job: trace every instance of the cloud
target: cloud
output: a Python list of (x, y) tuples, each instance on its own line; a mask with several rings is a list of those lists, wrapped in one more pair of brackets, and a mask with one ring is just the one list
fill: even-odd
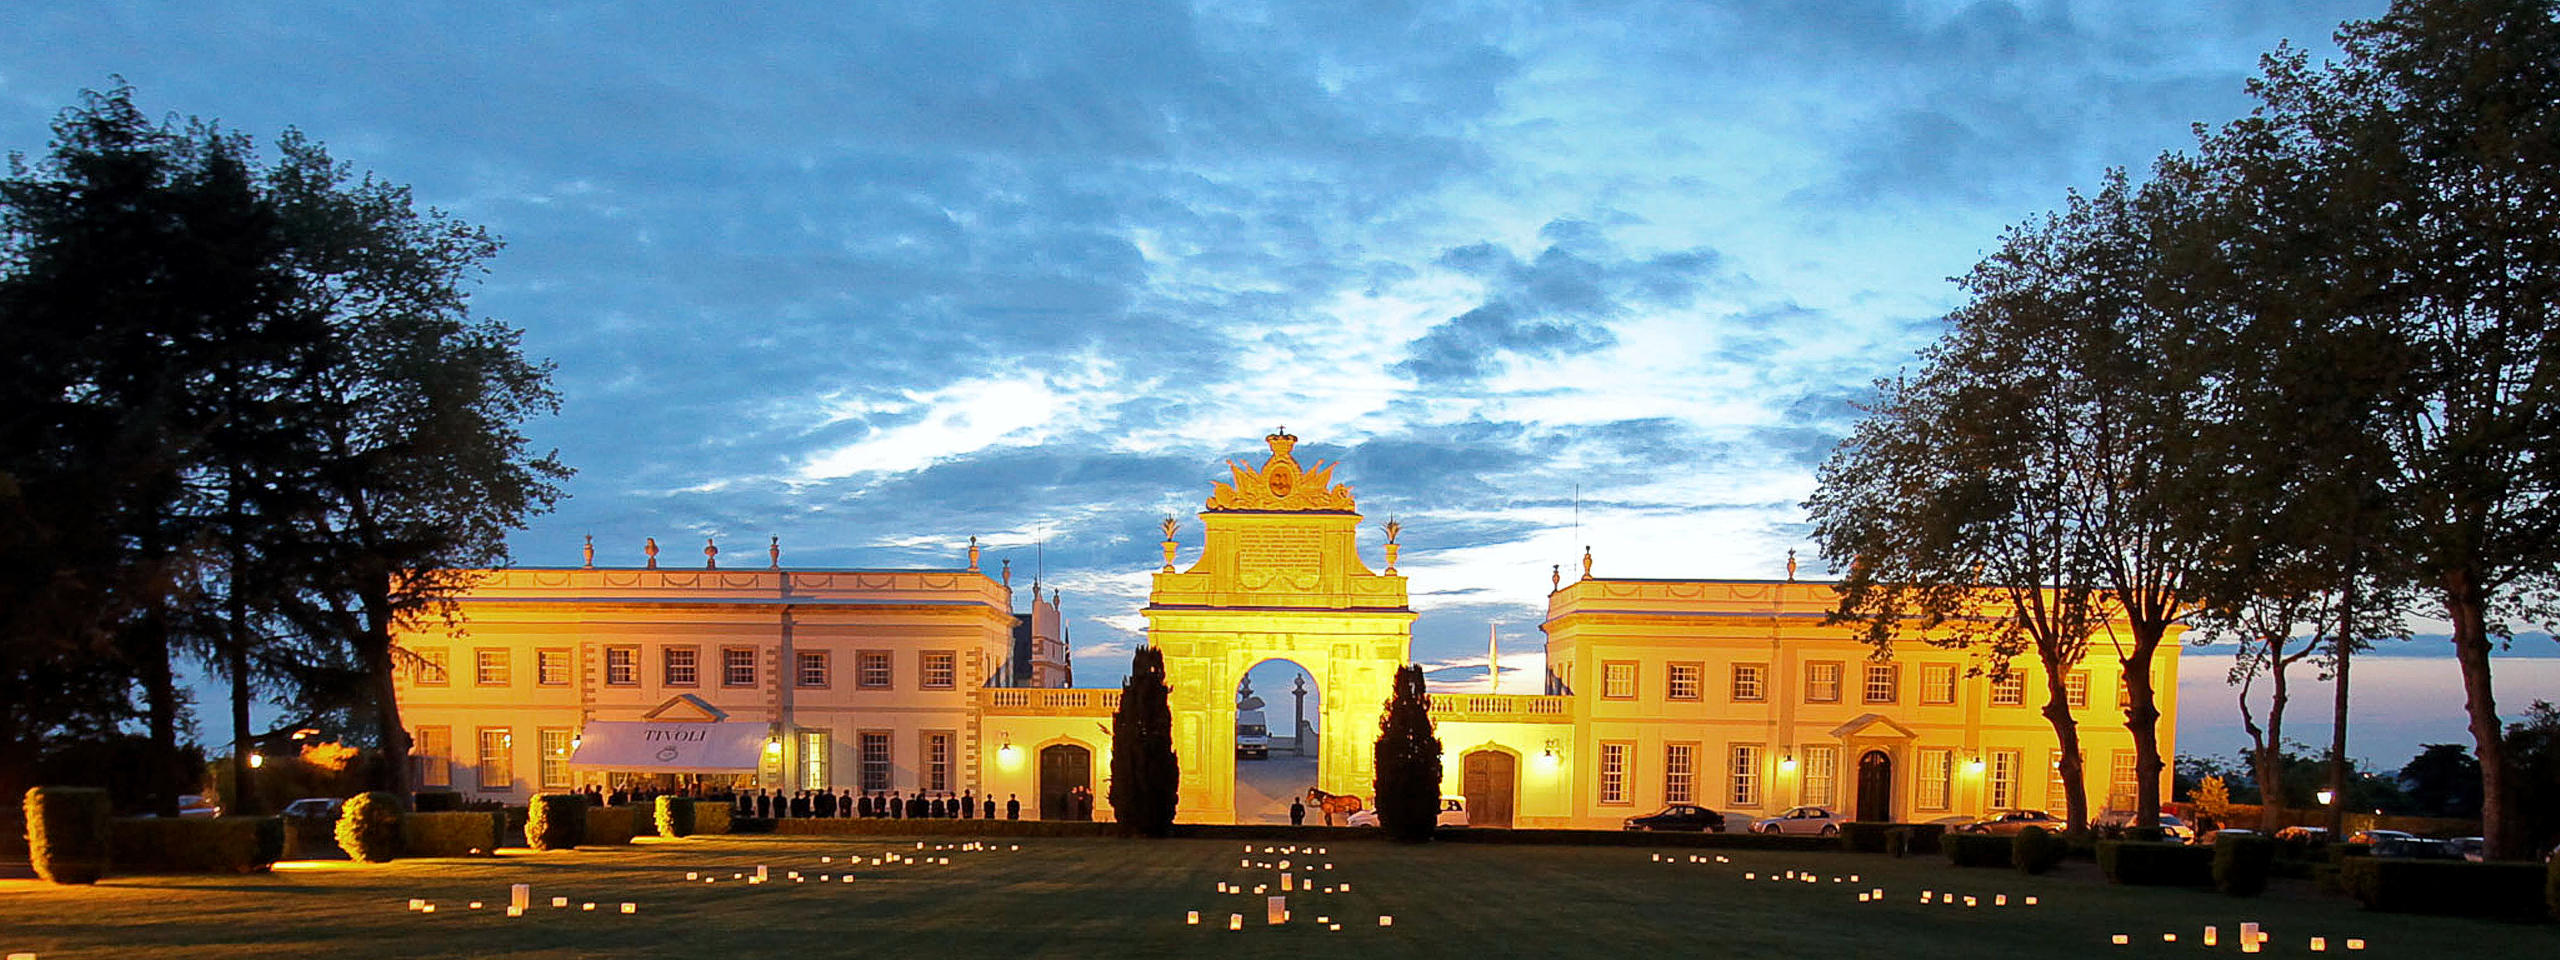
[(1500, 370), (1504, 357), (1543, 358), (1599, 350), (1617, 342), (1608, 324), (1638, 308), (1682, 308), (1719, 265), (1713, 251), (1694, 249), (1626, 259), (1598, 226), (1579, 220), (1556, 220), (1540, 230), (1549, 245), (1527, 262), (1487, 241), (1447, 249), (1438, 259), (1438, 265), (1480, 282), (1486, 290), (1482, 303), (1435, 326), (1410, 344), (1411, 356), (1394, 368), (1429, 387), (1482, 379)]

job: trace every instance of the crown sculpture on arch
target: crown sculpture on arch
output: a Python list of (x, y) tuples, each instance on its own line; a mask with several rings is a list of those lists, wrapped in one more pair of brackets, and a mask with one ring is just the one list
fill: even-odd
[(1312, 469), (1302, 469), (1291, 452), (1298, 438), (1282, 428), (1264, 437), (1272, 452), (1259, 469), (1250, 469), (1234, 459), (1228, 462), (1233, 476), (1233, 483), (1213, 482), (1213, 492), (1205, 504), (1209, 511), (1353, 511), (1355, 499), (1349, 484), (1332, 484), (1330, 474), (1335, 465), (1319, 460)]

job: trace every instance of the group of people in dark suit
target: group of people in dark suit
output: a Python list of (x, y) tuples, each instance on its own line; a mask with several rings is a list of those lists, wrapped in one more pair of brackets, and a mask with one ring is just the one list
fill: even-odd
[[(971, 790), (954, 797), (949, 792), (902, 794), (896, 791), (855, 795), (850, 790), (834, 793), (804, 790), (786, 795), (779, 790), (758, 789), (736, 796), (735, 816), (763, 819), (842, 818), (970, 819), (981, 817), (995, 819), (998, 806), (991, 794), (982, 801)], [(1020, 805), (1017, 798), (1009, 798), (1005, 806), (1007, 819), (1019, 819)]]

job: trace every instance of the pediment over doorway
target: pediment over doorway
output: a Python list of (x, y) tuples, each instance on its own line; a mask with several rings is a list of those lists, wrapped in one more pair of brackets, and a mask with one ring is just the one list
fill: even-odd
[(1915, 732), (1888, 717), (1874, 713), (1866, 713), (1831, 730), (1831, 736), (1843, 741), (1857, 739), (1880, 740), (1911, 740), (1916, 738)]
[(685, 722), (718, 722), (728, 720), (729, 714), (692, 694), (681, 694), (667, 700), (644, 714), (642, 719), (650, 721)]

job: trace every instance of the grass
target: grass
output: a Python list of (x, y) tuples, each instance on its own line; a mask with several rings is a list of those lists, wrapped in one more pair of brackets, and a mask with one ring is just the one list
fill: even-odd
[[(2276, 937), (2263, 957), (2307, 956), (2309, 936), (2368, 939), (2367, 956), (2549, 957), (2560, 954), (2560, 926), (2376, 914), (2283, 880), (2264, 898), (2236, 899), (2201, 890), (2110, 887), (2078, 861), (2040, 878), (2005, 870), (1950, 868), (1943, 859), (1735, 850), (1656, 849), (1448, 844), (1409, 848), (1309, 831), (1336, 869), (1311, 875), (1353, 891), (1292, 897), (1293, 923), (1264, 929), (1261, 897), (1216, 894), (1218, 881), (1277, 884), (1276, 870), (1239, 869), (1238, 858), (1278, 861), (1235, 840), (996, 839), (997, 852), (915, 851), (915, 840), (831, 837), (715, 837), (482, 859), (292, 865), (268, 875), (113, 878), (91, 889), (0, 880), (0, 953), (131, 958), (647, 958), (875, 956), (969, 957), (1306, 957), (1323, 955), (1485, 958), (1516, 956), (1927, 957), (2155, 957), (2196, 954), (2203, 925), (2222, 927), (2222, 952), (2236, 952), (2238, 923), (2258, 920)], [(860, 867), (852, 885), (815, 881), (840, 872), (846, 855), (951, 856), (953, 866)], [(534, 915), (510, 920), (503, 911), (511, 882), (533, 885)], [(1918, 903), (1920, 889), (1980, 896), (1979, 908)], [(1818, 884), (1740, 880), (1791, 869), (1816, 871)], [(768, 864), (775, 882), (755, 887), (729, 878)], [(437, 903), (434, 915), (404, 909), (412, 896)], [(1884, 887), (1883, 902), (1858, 904), (1857, 890)], [(1227, 932), (1227, 914), (1245, 914), (1247, 930)], [(687, 870), (718, 878), (714, 884), (684, 881)], [(1342, 923), (1339, 933), (1315, 925), (1318, 914)], [(2113, 933), (2130, 934), (2132, 947), (2111, 947)], [(1201, 910), (1201, 926), (1185, 926), (1184, 911)], [(573, 898), (568, 911), (547, 906), (558, 895)], [(636, 917), (617, 913), (624, 900), (640, 905)], [(2013, 906), (1989, 905), (2003, 891)]]

